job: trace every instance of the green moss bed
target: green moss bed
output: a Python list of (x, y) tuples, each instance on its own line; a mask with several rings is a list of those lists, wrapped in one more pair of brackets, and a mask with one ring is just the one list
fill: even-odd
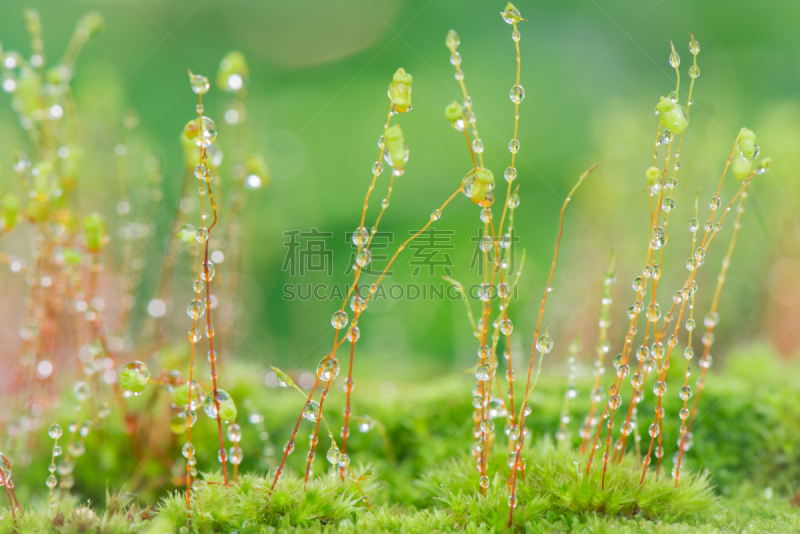
[[(493, 475), (485, 497), (478, 494), (474, 462), (468, 452), (471, 442), (470, 378), (462, 376), (398, 385), (396, 394), (388, 398), (379, 394), (379, 382), (360, 381), (353, 400), (354, 414), (368, 414), (376, 423), (367, 433), (354, 430), (348, 443), (351, 465), (372, 508), (368, 507), (353, 481), (340, 482), (324, 458), (330, 439), (321, 431), (312, 477), (304, 492), (302, 475), (311, 423), (304, 421), (284, 475), (271, 495), (269, 488), (282, 445), (290, 433), (302, 403), (299, 393), (286, 389), (268, 390), (250, 368), (236, 370), (236, 385), (229, 390), (240, 405), (244, 458), (236, 484), (223, 486), (214, 444), (217, 438), (214, 426), (202, 418), (193, 429), (201, 477), (188, 522), (185, 496), (177, 485), (182, 464), (169, 465), (165, 458), (178, 459), (183, 437), (170, 433), (167, 395), (159, 390), (130, 401), (131, 407), (147, 424), (141, 435), (124, 433), (118, 413), (108, 417), (87, 440), (87, 453), (79, 458), (74, 469), (75, 487), (49, 510), (45, 481), (49, 460), (46, 428), (32, 452), (31, 464), (14, 469), (15, 486), (23, 510), (15, 520), (6, 506), (1, 512), (0, 533), (66, 532), (126, 533), (219, 532), (503, 532), (508, 530), (507, 455), (498, 442), (489, 471)], [(523, 532), (800, 532), (800, 375), (800, 366), (777, 360), (759, 346), (731, 356), (708, 377), (694, 436), (678, 488), (665, 473), (671, 467), (672, 437), (677, 435), (679, 398), (668, 393), (664, 466), (660, 479), (652, 471), (640, 487), (641, 462), (632, 453), (608, 471), (603, 490), (600, 483), (601, 468), (585, 475), (585, 457), (577, 453), (577, 425), (585, 415), (588, 403), (585, 393), (571, 403), (573, 444), (553, 442), (566, 384), (563, 379), (541, 380), (530, 402), (536, 408), (526, 422), (533, 436), (525, 450), (526, 476), (519, 483), (513, 531)], [(332, 394), (326, 406), (326, 420), (334, 430), (341, 426), (342, 399)], [(267, 436), (260, 435), (248, 416), (254, 408), (263, 415)], [(640, 406), (640, 414), (653, 413), (647, 399)], [(73, 401), (64, 399), (64, 414), (70, 411)]]

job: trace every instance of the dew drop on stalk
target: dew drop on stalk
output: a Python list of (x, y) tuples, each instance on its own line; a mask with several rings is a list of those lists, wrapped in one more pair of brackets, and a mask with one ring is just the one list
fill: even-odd
[(356, 229), (352, 236), (352, 241), (355, 246), (360, 247), (366, 244), (369, 238), (369, 230), (362, 226)]
[(701, 340), (704, 346), (708, 346), (709, 347), (713, 344), (714, 340), (714, 334), (710, 332), (705, 332), (702, 337)]
[(76, 397), (80, 402), (87, 400), (91, 392), (88, 384), (84, 382), (80, 381), (74, 385), (73, 390)]
[(190, 83), (192, 91), (196, 94), (201, 95), (207, 93), (210, 87), (209, 79), (205, 76), (192, 74), (190, 72)]
[(199, 147), (208, 147), (216, 140), (217, 132), (215, 124), (213, 120), (207, 117), (202, 117), (200, 120), (200, 127), (201, 131), (195, 140), (195, 144)]
[(491, 433), (493, 431), (494, 427), (494, 423), (492, 419), (483, 419), (480, 423), (480, 429), (482, 433), (487, 434)]
[(516, 85), (511, 88), (510, 93), (510, 97), (511, 101), (517, 104), (521, 103), (525, 97), (525, 93), (524, 88), (520, 85)]
[(201, 278), (207, 282), (210, 282), (213, 278), (215, 274), (215, 268), (214, 264), (210, 261), (203, 261), (203, 268), (201, 274)]
[(338, 359), (326, 356), (319, 363), (316, 370), (317, 374), (321, 381), (327, 382), (333, 380), (338, 376), (340, 369)]
[(345, 311), (339, 310), (334, 313), (331, 319), (331, 324), (335, 329), (339, 330), (345, 327), (348, 323), (349, 319)]
[(331, 446), (326, 455), (327, 461), (333, 465), (338, 465), (339, 461), (341, 455), (339, 450), (333, 442)]
[(320, 413), (320, 408), (319, 404), (315, 401), (310, 401), (304, 406), (302, 417), (310, 421), (315, 422), (319, 419)]
[(491, 365), (487, 363), (488, 364), (478, 365), (476, 368), (476, 378), (480, 381), (487, 382), (491, 380), (494, 374), (494, 370)]
[(504, 320), (500, 322), (500, 328), (501, 332), (505, 335), (510, 335), (513, 329), (513, 324), (511, 320), (509, 319), (504, 319)]
[(62, 428), (57, 424), (52, 424), (48, 430), (48, 434), (51, 438), (55, 440), (59, 439), (62, 435)]
[(370, 250), (366, 249), (362, 249), (357, 253), (355, 261), (359, 267), (365, 267), (371, 262), (372, 258), (372, 254)]

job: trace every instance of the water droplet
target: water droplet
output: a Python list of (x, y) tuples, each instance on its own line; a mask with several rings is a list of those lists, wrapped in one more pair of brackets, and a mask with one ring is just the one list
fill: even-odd
[(340, 371), (340, 366), (338, 360), (334, 357), (327, 356), (319, 362), (316, 370), (317, 374), (321, 381), (328, 382), (336, 378)]
[(62, 435), (62, 428), (57, 424), (52, 424), (49, 429), (48, 433), (51, 438), (55, 440), (59, 439)]
[(319, 419), (320, 413), (320, 405), (315, 401), (309, 401), (305, 406), (303, 410), (302, 417), (310, 421), (315, 422)]
[(139, 395), (145, 388), (150, 376), (150, 372), (145, 364), (139, 361), (134, 361), (127, 365), (123, 371), (119, 375), (119, 384), (121, 388), (135, 395)]
[(194, 93), (199, 95), (207, 93), (210, 87), (209, 81), (207, 77), (201, 75), (197, 75), (190, 73), (190, 80), (191, 88)]
[(334, 328), (338, 330), (344, 328), (348, 323), (349, 319), (346, 312), (339, 310), (334, 313), (331, 319), (331, 323)]
[(91, 392), (89, 386), (85, 382), (79, 381), (74, 386), (73, 390), (76, 397), (80, 402), (87, 400)]
[(548, 335), (540, 335), (536, 342), (536, 349), (540, 352), (544, 354), (548, 353), (552, 350), (553, 346), (553, 342), (552, 338)]
[(490, 381), (494, 375), (494, 369), (491, 365), (487, 363), (487, 364), (478, 365), (476, 368), (476, 377), (479, 381), (486, 382)]
[(494, 423), (492, 419), (483, 419), (480, 423), (480, 429), (482, 433), (487, 434), (491, 433), (494, 429)]
[(366, 249), (361, 249), (356, 255), (355, 261), (359, 267), (366, 267), (370, 263), (372, 258), (372, 254), (370, 250)]
[(369, 238), (369, 230), (361, 226), (354, 232), (352, 236), (352, 243), (358, 247), (361, 247), (366, 244)]
[(207, 282), (210, 282), (213, 278), (215, 274), (215, 268), (214, 264), (210, 261), (203, 261), (203, 269), (201, 273), (201, 278)]
[(213, 120), (205, 116), (200, 118), (200, 133), (195, 140), (195, 144), (199, 147), (208, 147), (216, 140), (217, 132), (215, 124)]
[(199, 299), (194, 299), (187, 307), (187, 313), (191, 319), (198, 319), (204, 315), (205, 311), (205, 306), (203, 302)]
[(509, 143), (509, 149), (512, 154), (516, 154), (519, 150), (520, 148), (520, 144), (518, 140), (516, 139), (512, 139)]
[(521, 103), (525, 97), (525, 93), (524, 88), (520, 85), (516, 85), (511, 88), (510, 93), (510, 97), (511, 101), (517, 104)]

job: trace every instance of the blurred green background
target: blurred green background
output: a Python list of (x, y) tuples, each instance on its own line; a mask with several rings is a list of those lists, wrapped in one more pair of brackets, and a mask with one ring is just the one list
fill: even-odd
[[(185, 69), (213, 77), (227, 51), (242, 50), (251, 66), (247, 126), (249, 152), (262, 154), (270, 166), (271, 185), (247, 193), (243, 217), (243, 276), (237, 300), (241, 308), (229, 338), (230, 357), (296, 370), (313, 368), (332, 343), (330, 317), (340, 301), (284, 300), (285, 284), (344, 284), (351, 250), (345, 235), (356, 228), (388, 103), (385, 89), (398, 66), (413, 74), (413, 111), (394, 119), (402, 125), (410, 151), (406, 174), (398, 179), (382, 228), (401, 240), (428, 220), (429, 214), (457, 187), (471, 163), (463, 138), (444, 118), (443, 108), (460, 95), (443, 37), (451, 27), (461, 33), (463, 66), (484, 142), (486, 164), (500, 181), (496, 193), (505, 195), (502, 172), (511, 159), (506, 147), (513, 131), (513, 106), (507, 94), (514, 81), (514, 54), (510, 28), (499, 18), (504, 2), (363, 0), (235, 1), (4, 1), (0, 7), (0, 41), (5, 49), (31, 50), (20, 18), (25, 6), (41, 11), (47, 56), (55, 60), (62, 52), (79, 16), (97, 9), (106, 19), (105, 31), (84, 48), (73, 87), (84, 119), (78, 130), (96, 151), (82, 178), (82, 209), (101, 211), (114, 226), (122, 222), (113, 209), (119, 194), (112, 172), (124, 111), (133, 107), (141, 119), (132, 143), (148, 144), (164, 164), (164, 203), (156, 217), (132, 324), (121, 335), (136, 346), (161, 272), (170, 219), (178, 201), (183, 161), (177, 134), (196, 112)], [(681, 160), (659, 300), (664, 308), (685, 279), (695, 190), (700, 190), (702, 222), (708, 215), (707, 205), (739, 127), (746, 126), (757, 132), (762, 154), (773, 157), (773, 170), (755, 179), (721, 306), (714, 353), (722, 355), (732, 346), (764, 338), (788, 356), (800, 341), (800, 235), (797, 175), (800, 137), (798, 3), (793, 1), (631, 1), (520, 1), (517, 5), (527, 21), (521, 24), (522, 83), (527, 95), (521, 106), (519, 172), (521, 202), (515, 225), (527, 256), (517, 301), (509, 311), (518, 331), (515, 359), (529, 353), (539, 304), (553, 252), (560, 204), (579, 173), (593, 163), (600, 164), (568, 208), (561, 256), (545, 318), (558, 348), (550, 356), (558, 363), (569, 339), (582, 330), (587, 363), (596, 338), (601, 276), (613, 246), (618, 254), (611, 337), (614, 354), (622, 341), (625, 308), (633, 302), (632, 279), (640, 273), (646, 248), (648, 216), (643, 171), (650, 164), (657, 98), (674, 90), (674, 74), (667, 62), (670, 38), (683, 58), (683, 81), (688, 84), (688, 31), (701, 42), (700, 70)], [(362, 318), (357, 373), (405, 382), (474, 365), (476, 347), (461, 302), (406, 300), (374, 303)], [(468, 286), (480, 279), (470, 264), (480, 223), (476, 206), (460, 195), (435, 227), (452, 231), (452, 275)], [(329, 231), (334, 274), (314, 273), (299, 277), (282, 270), (287, 253), (285, 231)], [(705, 315), (732, 224), (727, 223), (699, 274), (698, 315)], [(10, 171), (13, 150), (28, 143), (11, 108), (0, 105), (0, 163)], [(176, 276), (175, 301), (166, 316), (179, 337), (190, 324), (182, 308), (191, 290)], [(223, 150), (227, 141), (223, 118), (231, 97), (213, 87), (206, 99), (206, 114), (217, 121)], [(388, 283), (442, 283), (424, 269), (416, 278), (406, 250)], [(384, 171), (372, 196), (367, 221), (374, 220), (389, 177)], [(730, 179), (723, 186), (725, 204), (738, 185)], [(8, 239), (9, 246), (25, 251), (24, 239)], [(13, 182), (12, 172), (0, 176), (0, 188)], [(188, 279), (187, 255), (182, 254), (179, 267)], [(197, 207), (185, 219), (198, 225)]]

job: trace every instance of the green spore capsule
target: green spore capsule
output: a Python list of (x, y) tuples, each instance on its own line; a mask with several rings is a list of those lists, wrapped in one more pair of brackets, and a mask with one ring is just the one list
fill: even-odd
[(221, 60), (216, 82), (219, 87), (226, 92), (235, 93), (242, 89), (246, 85), (249, 78), (249, 69), (244, 55), (238, 51), (231, 51)]
[(408, 149), (404, 139), (403, 132), (398, 124), (389, 128), (385, 131), (386, 149), (385, 159), (393, 168), (396, 174), (401, 174), (404, 169), (404, 165), (408, 158)]
[(454, 100), (452, 103), (448, 105), (445, 109), (445, 114), (446, 118), (450, 121), (453, 126), (460, 131), (463, 130), (464, 125), (463, 118), (463, 106)]
[(194, 242), (197, 231), (193, 225), (187, 223), (180, 228), (177, 233), (177, 237), (183, 242), (188, 244)]
[(521, 18), (520, 13), (516, 7), (513, 4), (509, 2), (501, 14), (502, 17), (507, 24), (515, 24), (524, 19)]
[(745, 180), (753, 170), (755, 166), (755, 162), (745, 158), (741, 153), (734, 154), (731, 164), (731, 168), (735, 178), (741, 181)]
[(37, 223), (47, 220), (49, 212), (49, 208), (46, 195), (37, 195), (37, 197), (29, 201), (26, 207), (26, 215), (30, 221)]
[(41, 36), (42, 32), (41, 18), (39, 12), (34, 9), (28, 8), (23, 11), (23, 18), (26, 28), (29, 34), (33, 36)]
[(257, 189), (265, 186), (269, 184), (271, 178), (268, 166), (262, 155), (253, 155), (248, 158), (245, 165), (245, 180), (244, 185), (249, 189)]
[(146, 365), (142, 362), (138, 361), (134, 361), (127, 365), (123, 371), (119, 374), (119, 383), (121, 388), (136, 395), (140, 394), (145, 388), (149, 380), (150, 373)]
[(173, 405), (178, 406), (186, 406), (189, 404), (189, 400), (190, 386), (188, 382), (174, 388), (173, 389), (170, 394), (170, 400)]
[(173, 415), (170, 421), (170, 428), (173, 433), (177, 434), (181, 434), (185, 433), (188, 429), (189, 425), (189, 419), (186, 411), (182, 411)]
[(179, 138), (183, 150), (184, 166), (188, 169), (193, 169), (197, 164), (199, 156), (199, 152), (195, 140), (199, 133), (199, 128), (197, 120), (192, 120), (187, 123)]
[(86, 245), (89, 250), (96, 253), (106, 243), (107, 233), (105, 220), (97, 213), (91, 213), (84, 218), (83, 223), (83, 228), (86, 240)]
[(678, 134), (683, 133), (687, 127), (689, 123), (685, 108), (674, 102), (671, 98), (661, 97), (659, 102), (656, 106), (656, 110), (658, 111), (662, 125), (673, 133)]
[(755, 174), (764, 174), (769, 171), (771, 163), (771, 157), (766, 157), (761, 160), (757, 166), (755, 170)]
[(456, 50), (460, 44), (460, 39), (459, 35), (456, 31), (451, 29), (446, 36), (445, 43), (447, 47), (451, 52), (455, 54)]
[(756, 143), (756, 134), (750, 130), (744, 128), (739, 137), (739, 148), (742, 156), (748, 160), (753, 160), (757, 156), (758, 146)]
[(482, 167), (476, 169), (474, 168), (469, 171), (462, 181), (462, 188), (464, 193), (469, 196), (474, 204), (478, 204), (482, 202), (493, 188), (495, 183), (493, 173), (487, 169)]
[(80, 253), (76, 249), (67, 247), (63, 249), (64, 259), (67, 265), (80, 265), (82, 257)]
[(393, 104), (396, 112), (401, 113), (411, 110), (412, 106), (411, 95), (411, 84), (413, 80), (412, 76), (406, 72), (403, 68), (399, 68), (394, 75), (388, 91), (388, 95)]
[(99, 12), (93, 11), (94, 12), (87, 13), (79, 22), (76, 29), (76, 34), (80, 40), (85, 41), (91, 38), (95, 37), (101, 33), (104, 27), (104, 18)]
[(651, 186), (657, 182), (662, 176), (661, 172), (656, 166), (651, 166), (646, 170), (645, 175), (649, 186)]
[(9, 230), (13, 228), (16, 223), (20, 205), (20, 201), (18, 196), (12, 194), (8, 194), (3, 201), (3, 221), (5, 230)]
[[(216, 403), (213, 394), (206, 397), (204, 404), (204, 410), (207, 416), (213, 419), (216, 419), (218, 414), (222, 421), (233, 421), (236, 419), (238, 412), (235, 403), (230, 395), (225, 390), (217, 389), (217, 401)], [(219, 413), (217, 410), (217, 402), (219, 403)]]

